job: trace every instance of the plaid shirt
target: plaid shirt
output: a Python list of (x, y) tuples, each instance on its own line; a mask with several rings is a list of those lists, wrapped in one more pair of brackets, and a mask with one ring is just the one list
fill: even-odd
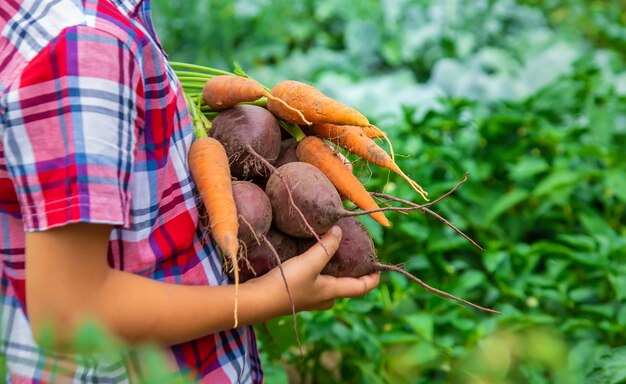
[[(141, 358), (133, 353), (104, 358), (56, 354), (37, 348), (30, 331), (25, 303), (24, 232), (40, 231), (74, 222), (108, 223), (115, 225), (109, 242), (108, 260), (111, 267), (165, 282), (192, 285), (212, 285), (229, 284), (215, 247), (203, 238), (205, 230), (198, 219), (195, 197), (196, 190), (188, 172), (187, 155), (192, 139), (192, 126), (181, 88), (170, 67), (157, 39), (151, 22), (149, 1), (131, 0), (4, 0), (0, 9), (0, 195), (0, 297), (2, 308), (0, 352), (6, 356), (9, 382), (129, 382), (139, 377)], [(211, 383), (262, 382), (262, 375), (254, 334), (249, 326), (163, 349), (179, 371), (190, 373), (195, 381)]]

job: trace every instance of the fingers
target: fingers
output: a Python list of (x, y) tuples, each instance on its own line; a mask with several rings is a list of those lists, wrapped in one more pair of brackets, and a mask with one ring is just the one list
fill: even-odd
[(380, 274), (376, 272), (369, 275), (363, 276), (359, 278), (336, 278), (331, 284), (333, 285), (331, 289), (333, 297), (338, 298), (350, 298), (364, 295), (378, 286), (380, 279)]
[(342, 231), (339, 226), (333, 226), (328, 232), (321, 237), (321, 243), (318, 242), (300, 256), (302, 261), (300, 262), (306, 262), (316, 274), (319, 274), (337, 250), (341, 241)]
[(380, 281), (380, 274), (379, 272), (375, 272), (369, 275), (360, 278), (366, 280), (367, 286), (367, 288), (366, 293), (374, 289), (379, 285)]

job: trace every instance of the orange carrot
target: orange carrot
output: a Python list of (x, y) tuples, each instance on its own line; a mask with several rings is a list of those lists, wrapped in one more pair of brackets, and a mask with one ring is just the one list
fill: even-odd
[(202, 94), (205, 102), (209, 107), (217, 111), (226, 109), (242, 102), (251, 102), (259, 99), (262, 97), (266, 97), (286, 109), (300, 118), (306, 125), (310, 124), (303, 115), (302, 112), (290, 106), (283, 101), (275, 97), (263, 87), (263, 85), (253, 79), (239, 76), (223, 75), (219, 75), (210, 79), (205, 83)]
[(364, 134), (360, 127), (345, 125), (323, 124), (315, 124), (308, 128), (308, 131), (329, 140), (350, 152), (355, 154), (371, 163), (388, 169), (399, 175), (407, 181), (423, 198), (427, 200), (427, 194), (420, 185), (411, 179), (402, 171), (388, 154), (371, 139)]
[(191, 147), (188, 156), (190, 172), (199, 192), (202, 201), (207, 211), (211, 231), (216, 243), (229, 261), (234, 272), (235, 284), (234, 328), (238, 327), (238, 317), (237, 313), (238, 303), (239, 271), (237, 256), (239, 248), (238, 233), (238, 219), (236, 207), (233, 196), (228, 158), (222, 144), (215, 140), (199, 132)]
[[(278, 83), (272, 89), (271, 94), (281, 100), (284, 100), (287, 104), (303, 113), (304, 117), (314, 123), (322, 123), (349, 124), (359, 126), (369, 126), (369, 122), (366, 117), (354, 109), (342, 104), (336, 100), (325, 95), (322, 92), (311, 86), (300, 82), (291, 80), (286, 80)], [(284, 107), (285, 106), (272, 100), (268, 100), (268, 109), (273, 113), (282, 119), (288, 122), (301, 125), (311, 125), (303, 119)]]
[(361, 127), (364, 134), (371, 139), (376, 139), (381, 138), (387, 142), (391, 156), (392, 161), (395, 163), (395, 155), (392, 143), (386, 133), (376, 126), (372, 124), (366, 127)]
[[(314, 136), (307, 136), (298, 145), (296, 150), (297, 156), (300, 161), (306, 162), (320, 169), (328, 178), (338, 191), (341, 194), (356, 205), (363, 210), (369, 210), (378, 209), (379, 207), (371, 196), (356, 177), (352, 173), (343, 163), (343, 162), (323, 140)], [(383, 226), (390, 226), (389, 222), (382, 212), (376, 212), (369, 215)]]

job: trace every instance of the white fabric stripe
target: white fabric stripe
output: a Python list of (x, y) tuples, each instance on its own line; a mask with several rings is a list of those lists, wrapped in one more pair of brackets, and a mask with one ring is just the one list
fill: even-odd
[[(22, 4), (20, 10), (13, 19), (9, 20), (2, 32), (26, 59), (28, 62), (38, 54), (40, 50), (44, 47), (65, 28), (76, 25), (84, 24), (85, 21), (80, 0), (61, 0), (49, 1), (25, 0)], [(41, 13), (47, 13), (45, 17), (41, 17)], [(36, 18), (36, 26), (31, 25)]]

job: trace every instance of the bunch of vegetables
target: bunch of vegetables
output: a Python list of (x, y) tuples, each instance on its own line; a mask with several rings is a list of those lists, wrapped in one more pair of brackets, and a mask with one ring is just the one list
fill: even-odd
[[(384, 131), (370, 123), (363, 114), (325, 95), (314, 87), (297, 81), (287, 80), (280, 82), (270, 89), (251, 78), (236, 65), (233, 73), (190, 64), (171, 62), (181, 82), (194, 124), (195, 138), (189, 154), (190, 170), (208, 217), (211, 234), (225, 257), (225, 263), (234, 278), (236, 292), (241, 282), (268, 272), (286, 260), (303, 252), (335, 224), (344, 230), (339, 249), (321, 273), (339, 277), (359, 277), (377, 271), (395, 271), (403, 274), (430, 291), (488, 312), (495, 312), (431, 287), (399, 267), (378, 263), (373, 242), (365, 227), (355, 218), (360, 215), (368, 215), (382, 226), (391, 225), (383, 212), (388, 210), (403, 211), (423, 210), (437, 217), (479, 248), (477, 244), (428, 207), (448, 196), (464, 182), (466, 177), (452, 190), (434, 201), (421, 205), (385, 194), (368, 192), (354, 174), (350, 162), (339, 152), (340, 148), (378, 166), (388, 169), (402, 177), (427, 201), (428, 193), (396, 165), (391, 145)], [(389, 155), (374, 139), (386, 139), (391, 150)], [(345, 209), (343, 199), (357, 206), (355, 210)], [(237, 327), (237, 297), (236, 293), (234, 321)], [(390, 206), (388, 202), (398, 202), (403, 206)]]

